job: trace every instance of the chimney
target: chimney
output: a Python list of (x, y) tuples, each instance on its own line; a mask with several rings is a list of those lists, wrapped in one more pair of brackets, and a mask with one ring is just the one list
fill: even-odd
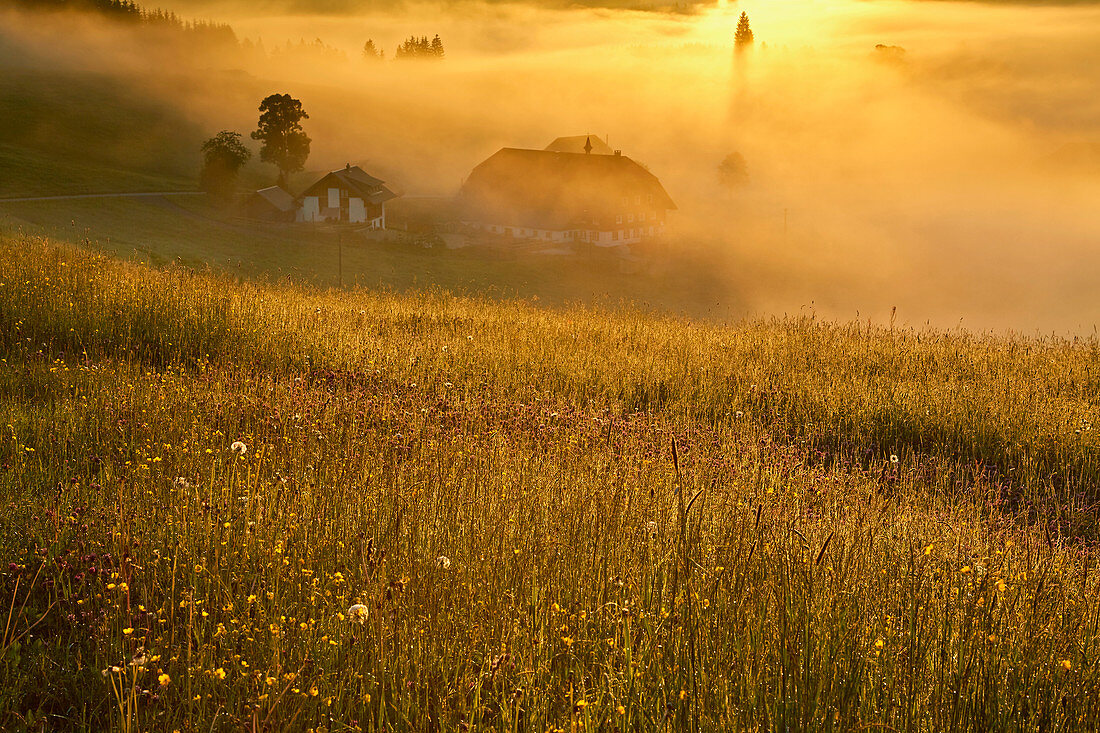
[(618, 149), (614, 150), (614, 156), (620, 156), (621, 158), (621, 153), (622, 151)]
[(350, 163), (346, 163), (345, 170), (346, 172), (350, 172), (350, 168), (351, 169)]
[(590, 154), (593, 148), (591, 143), (590, 136), (586, 137), (586, 142), (584, 148), (583, 148), (586, 155)]

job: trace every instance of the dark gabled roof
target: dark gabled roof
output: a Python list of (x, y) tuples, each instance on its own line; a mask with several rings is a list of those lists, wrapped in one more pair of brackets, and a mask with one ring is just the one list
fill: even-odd
[(607, 221), (609, 217), (639, 210), (634, 197), (642, 196), (642, 206), (647, 210), (667, 210), (677, 208), (656, 177), (635, 161), (620, 155), (592, 155), (508, 148), (503, 148), (473, 169), (459, 196), (468, 218), (550, 229), (563, 229), (594, 220)]
[(397, 197), (397, 195), (384, 186), (383, 181), (368, 174), (360, 167), (347, 165), (343, 168), (332, 171), (323, 177), (305, 190), (301, 196), (319, 195), (334, 182), (372, 204), (377, 204)]
[(255, 191), (252, 196), (263, 200), (279, 211), (288, 212), (296, 209), (295, 199), (286, 191), (278, 186), (273, 186)]
[(576, 136), (565, 136), (557, 138), (543, 149), (550, 152), (584, 153), (586, 143), (591, 144), (591, 154), (609, 155), (613, 154), (612, 148), (604, 141), (593, 135), (580, 135)]

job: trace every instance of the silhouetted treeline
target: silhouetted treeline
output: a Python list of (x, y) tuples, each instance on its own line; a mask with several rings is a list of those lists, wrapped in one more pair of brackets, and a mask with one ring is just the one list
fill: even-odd
[(440, 37), (437, 33), (430, 41), (426, 36), (419, 37), (411, 36), (398, 47), (395, 54), (395, 58), (400, 59), (420, 58), (439, 59), (444, 58), (444, 48)]
[(14, 0), (17, 6), (31, 10), (70, 10), (96, 13), (112, 19), (136, 24), (152, 28), (160, 28), (176, 31), (197, 37), (205, 43), (236, 46), (239, 42), (231, 26), (227, 24), (201, 20), (185, 21), (173, 12), (161, 9), (147, 9), (132, 0)]
[(301, 39), (296, 45), (288, 40), (284, 46), (275, 46), (271, 51), (270, 55), (272, 59), (285, 58), (294, 60), (298, 62), (318, 62), (339, 63), (347, 61), (347, 55), (344, 51), (326, 44), (319, 38), (315, 38), (313, 42), (307, 42)]

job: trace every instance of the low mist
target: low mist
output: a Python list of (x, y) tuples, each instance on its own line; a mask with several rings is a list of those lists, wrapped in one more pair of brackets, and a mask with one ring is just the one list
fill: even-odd
[[(0, 14), (0, 63), (10, 68), (106, 74), (133, 95), (173, 109), (201, 136), (230, 128), (246, 135), (255, 128), (259, 99), (275, 91), (299, 97), (311, 117), (303, 123), (313, 142), (309, 172), (356, 162), (406, 196), (452, 196), (472, 167), (503, 146), (541, 148), (560, 135), (593, 134), (651, 169), (679, 207), (669, 226), (669, 246), (699, 264), (719, 317), (813, 312), (824, 318), (887, 320), (895, 306), (899, 324), (1089, 334), (1100, 318), (1094, 275), (1100, 268), (1100, 8), (1092, 6), (792, 0), (784, 3), (723, 3), (680, 12), (545, 7), (523, 4), (403, 4), (397, 8), (303, 15), (287, 4), (262, 16), (247, 5), (168, 4), (177, 13), (229, 23), (247, 46), (236, 51), (166, 43), (151, 51), (124, 29), (91, 17)], [(446, 44), (444, 61), (393, 61), (394, 49), (406, 36), (436, 35)], [(732, 34), (741, 11), (748, 12), (756, 38), (751, 50), (735, 53)], [(723, 186), (718, 165), (733, 152), (743, 158), (748, 179)], [(364, 60), (361, 50), (368, 37), (386, 53), (383, 61)], [(255, 175), (275, 178), (274, 168), (253, 164)], [(62, 26), (68, 42), (55, 42)]]

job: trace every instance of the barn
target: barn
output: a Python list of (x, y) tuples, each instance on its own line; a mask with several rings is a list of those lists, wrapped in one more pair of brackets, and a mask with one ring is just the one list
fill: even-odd
[(320, 222), (366, 224), (371, 228), (384, 229), (386, 224), (385, 202), (397, 196), (385, 186), (383, 181), (368, 174), (360, 167), (348, 164), (343, 168), (330, 172), (305, 190), (301, 196), (296, 219), (303, 222)]
[(297, 206), (294, 197), (278, 185), (258, 190), (248, 196), (241, 206), (241, 213), (245, 218), (260, 220), (284, 222), (291, 222), (295, 220)]
[(544, 240), (554, 242), (585, 242), (604, 247), (636, 243), (663, 233), (668, 212), (677, 208), (655, 175), (631, 159), (618, 153), (606, 155), (509, 148), (503, 148), (473, 169), (458, 195), (462, 221), (472, 228), (508, 238)]

